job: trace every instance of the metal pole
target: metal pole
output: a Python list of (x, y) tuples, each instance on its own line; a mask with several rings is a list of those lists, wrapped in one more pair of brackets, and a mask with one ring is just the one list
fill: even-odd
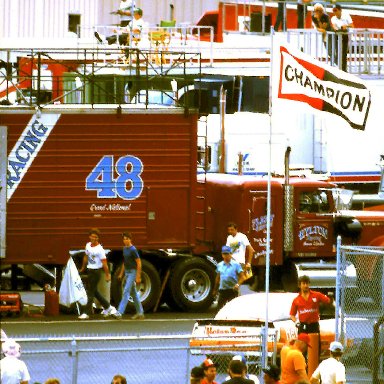
[(71, 346), (72, 366), (72, 384), (77, 384), (78, 370), (78, 359), (77, 344), (75, 338), (75, 336), (73, 336), (73, 338), (71, 342)]
[(266, 265), (265, 276), (265, 294), (266, 298), (265, 303), (265, 322), (263, 344), (262, 363), (262, 367), (267, 367), (268, 347), (268, 329), (269, 321), (268, 317), (269, 295), (269, 285), (270, 263), (270, 255), (271, 221), (271, 168), (272, 146), (272, 83), (273, 61), (273, 44), (274, 30), (271, 26), (271, 45), (270, 68), (269, 93), (269, 145), (268, 172), (267, 197), (267, 213), (266, 254), (265, 261)]
[(335, 300), (335, 340), (338, 341), (340, 336), (339, 325), (340, 303), (340, 266), (341, 262), (340, 258), (341, 242), (341, 236), (337, 236), (337, 258), (336, 275), (336, 279)]
[(186, 368), (185, 381), (185, 383), (189, 383), (190, 381), (190, 356), (191, 350), (190, 352), (190, 347), (188, 347), (187, 350)]
[(224, 173), (225, 171), (225, 156), (226, 158), (225, 149), (225, 124), (226, 102), (226, 89), (225, 91), (223, 85), (221, 85), (220, 90), (220, 122), (221, 128), (220, 149), (219, 169), (219, 173)]
[(262, 33), (264, 36), (265, 30), (265, 0), (263, 0), (262, 9)]
[(384, 258), (383, 256), (381, 261), (382, 265), (382, 274), (381, 283), (382, 281), (381, 288), (381, 303), (382, 313), (384, 313), (384, 278), (383, 280), (384, 274)]
[(36, 103), (38, 107), (40, 107), (40, 103), (41, 93), (40, 94), (41, 87), (40, 89), (41, 83), (41, 54), (39, 51), (38, 55), (37, 66), (37, 103)]

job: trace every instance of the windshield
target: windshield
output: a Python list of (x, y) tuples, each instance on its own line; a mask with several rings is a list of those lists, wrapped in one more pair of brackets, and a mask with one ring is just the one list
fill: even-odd
[(349, 190), (341, 188), (333, 188), (332, 191), (336, 209), (339, 210), (351, 209), (352, 204), (352, 200), (354, 192), (351, 190)]

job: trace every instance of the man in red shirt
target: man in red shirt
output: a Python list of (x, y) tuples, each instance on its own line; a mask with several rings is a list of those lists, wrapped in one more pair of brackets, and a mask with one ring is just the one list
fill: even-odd
[(216, 372), (216, 367), (212, 360), (210, 359), (206, 359), (202, 364), (202, 366), (204, 370), (204, 376), (205, 376), (201, 383), (202, 384), (218, 384), (214, 379), (216, 378), (217, 370)]
[(304, 275), (299, 278), (298, 282), (300, 290), (299, 295), (293, 300), (290, 313), (291, 320), (298, 326), (298, 334), (303, 333), (320, 333), (320, 329), (319, 324), (320, 316), (319, 307), (321, 302), (328, 305), (332, 303), (331, 298), (319, 292), (310, 290), (310, 280), (308, 276)]

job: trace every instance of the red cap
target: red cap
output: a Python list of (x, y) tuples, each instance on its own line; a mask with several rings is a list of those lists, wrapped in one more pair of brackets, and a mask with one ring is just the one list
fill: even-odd
[(214, 367), (215, 365), (215, 363), (210, 359), (205, 359), (202, 365), (204, 369), (205, 368)]
[(309, 348), (312, 348), (310, 344), (310, 338), (308, 334), (306, 333), (300, 333), (297, 338), (297, 340), (299, 340), (305, 342)]

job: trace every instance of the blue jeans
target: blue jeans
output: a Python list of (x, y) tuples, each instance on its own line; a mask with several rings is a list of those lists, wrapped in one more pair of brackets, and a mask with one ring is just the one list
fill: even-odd
[(126, 280), (121, 301), (118, 308), (119, 313), (124, 314), (127, 305), (130, 297), (132, 297), (137, 314), (142, 314), (144, 313), (143, 309), (138, 293), (136, 289), (136, 273), (137, 273), (136, 269), (125, 270), (125, 276)]

